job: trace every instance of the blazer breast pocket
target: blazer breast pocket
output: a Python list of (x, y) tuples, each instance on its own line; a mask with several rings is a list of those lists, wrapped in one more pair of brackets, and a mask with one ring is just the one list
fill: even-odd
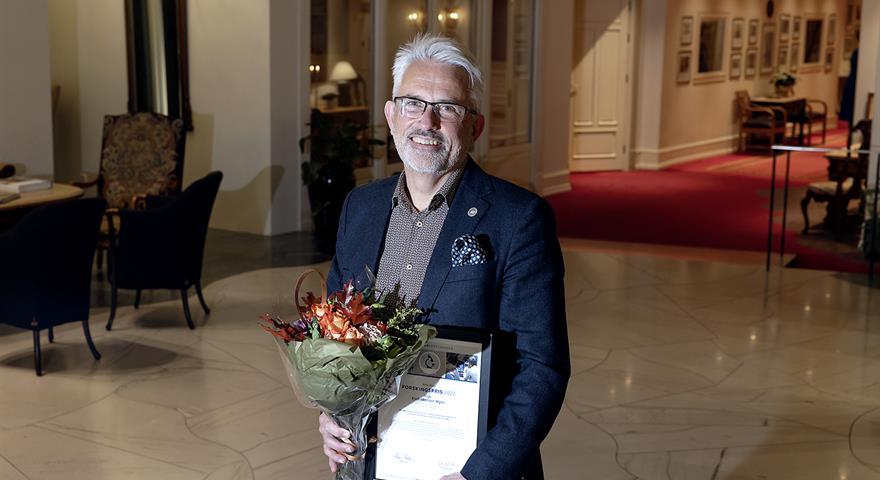
[(446, 278), (445, 283), (449, 283), (476, 280), (485, 281), (489, 281), (493, 279), (496, 271), (497, 264), (497, 260), (475, 265), (464, 265), (452, 268)]

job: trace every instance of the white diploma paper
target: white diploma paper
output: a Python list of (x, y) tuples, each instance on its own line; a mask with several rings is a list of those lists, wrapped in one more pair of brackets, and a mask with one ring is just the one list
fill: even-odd
[(378, 424), (379, 440), (376, 453), (376, 478), (383, 480), (436, 480), (444, 475), (460, 471), (477, 445), (480, 392), (480, 374), (482, 347), (479, 343), (434, 338), (427, 344), (409, 373), (403, 376), (398, 396), (379, 410)]

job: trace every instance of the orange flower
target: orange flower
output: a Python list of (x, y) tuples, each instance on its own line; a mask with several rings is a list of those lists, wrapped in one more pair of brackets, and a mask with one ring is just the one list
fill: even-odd
[(345, 313), (351, 318), (353, 324), (358, 325), (365, 323), (374, 323), (372, 316), (372, 308), (368, 305), (364, 304), (364, 294), (359, 292), (353, 296), (350, 301), (344, 309)]
[(325, 315), (323, 318), (319, 319), (319, 324), (323, 333), (325, 338), (329, 338), (335, 340), (340, 340), (345, 334), (351, 324), (350, 320), (342, 314), (334, 311), (332, 315)]
[(318, 318), (319, 320), (323, 318), (327, 313), (330, 309), (330, 305), (324, 303), (311, 304), (311, 311), (313, 316)]
[(364, 337), (362, 333), (358, 329), (353, 327), (349, 327), (345, 332), (345, 333), (341, 340), (345, 343), (355, 346), (359, 346), (363, 343)]

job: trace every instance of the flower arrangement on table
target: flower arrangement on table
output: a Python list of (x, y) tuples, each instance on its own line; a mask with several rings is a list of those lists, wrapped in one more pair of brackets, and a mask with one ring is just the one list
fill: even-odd
[[(421, 322), (423, 311), (419, 308), (386, 306), (384, 295), (378, 295), (372, 286), (358, 292), (351, 280), (340, 291), (327, 295), (324, 278), (317, 270), (308, 270), (300, 276), (295, 289), (299, 318), (291, 323), (275, 315), (264, 314), (261, 326), (275, 338), (294, 392), (303, 405), (321, 410), (351, 432), (355, 453), (346, 456), (350, 460), (337, 471), (337, 480), (362, 479), (364, 470), (363, 456), (367, 446), (365, 427), (370, 414), (397, 396), (402, 375), (407, 372), (428, 340), (436, 335), (436, 329)], [(304, 305), (299, 303), (299, 291), (303, 281), (311, 273), (317, 273), (322, 279), (322, 296), (316, 296), (310, 291), (302, 298)]]
[(779, 71), (770, 78), (770, 83), (776, 88), (776, 93), (780, 96), (785, 96), (793, 93), (793, 87), (796, 83), (797, 79), (792, 73), (785, 71)]

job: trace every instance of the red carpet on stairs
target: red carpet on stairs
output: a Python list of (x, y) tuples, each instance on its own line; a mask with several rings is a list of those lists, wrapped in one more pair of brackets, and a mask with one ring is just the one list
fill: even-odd
[[(612, 241), (676, 245), (723, 249), (765, 251), (767, 239), (771, 157), (740, 154), (732, 154), (690, 162), (659, 171), (577, 173), (571, 175), (572, 191), (546, 197), (556, 212), (559, 236)], [(867, 271), (867, 264), (858, 258), (850, 258), (798, 244), (799, 231), (786, 230), (786, 252), (799, 254), (794, 264), (801, 267), (856, 272)], [(792, 157), (791, 186), (797, 187), (827, 176), (827, 164), (821, 153), (794, 153)], [(776, 210), (774, 225), (774, 250), (778, 251), (778, 241), (782, 232), (781, 211)], [(829, 131), (828, 145), (845, 145), (845, 131)], [(777, 166), (777, 194), (781, 199), (784, 174), (784, 162), (781, 156)], [(789, 208), (788, 215), (801, 215), (800, 211)]]

